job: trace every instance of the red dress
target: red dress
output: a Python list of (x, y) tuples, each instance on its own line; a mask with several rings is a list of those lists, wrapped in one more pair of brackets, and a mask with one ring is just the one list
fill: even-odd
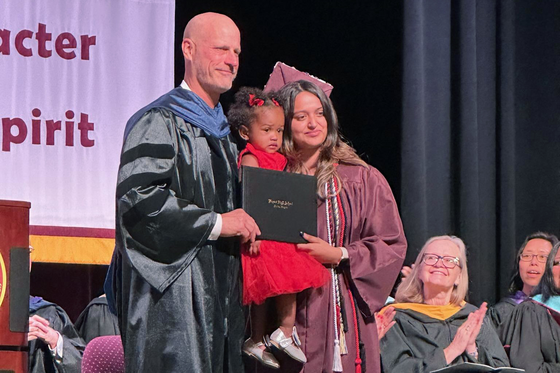
[[(283, 294), (298, 293), (308, 288), (319, 288), (329, 280), (329, 273), (324, 266), (305, 252), (298, 250), (296, 244), (274, 241), (263, 240), (260, 245), (259, 254), (251, 257), (246, 249), (242, 253), (243, 285), (243, 304), (261, 304), (268, 298)], [(239, 155), (240, 162), (243, 155), (249, 153), (256, 156), (260, 168), (284, 171), (287, 161), (281, 153), (267, 153), (257, 149), (248, 143), (246, 148)]]

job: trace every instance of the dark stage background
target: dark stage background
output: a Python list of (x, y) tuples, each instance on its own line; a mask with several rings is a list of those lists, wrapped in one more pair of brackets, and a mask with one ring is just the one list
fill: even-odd
[[(557, 155), (560, 130), (560, 22), (560, 4), (554, 1), (528, 2), (467, 0), (462, 1), (378, 0), (362, 3), (276, 2), (235, 2), (217, 1), (176, 3), (176, 37), (175, 82), (179, 84), (184, 73), (180, 43), (184, 26), (192, 16), (207, 10), (228, 14), (238, 24), (242, 35), (241, 69), (232, 90), (222, 97), (226, 110), (235, 91), (244, 85), (263, 87), (276, 61), (282, 61), (330, 82), (335, 87), (331, 96), (338, 113), (343, 133), (363, 157), (387, 177), (400, 207), (409, 243), (408, 262), (412, 261), (425, 240), (432, 235), (455, 234), (463, 238), (468, 246), (471, 275), (471, 301), (476, 304), (485, 299), (492, 303), (505, 293), (514, 253), (527, 234), (537, 230), (560, 233), (559, 207), (560, 159)], [(63, 305), (74, 320), (90, 299), (100, 292), (106, 267), (36, 263), (32, 272), (32, 292)]]

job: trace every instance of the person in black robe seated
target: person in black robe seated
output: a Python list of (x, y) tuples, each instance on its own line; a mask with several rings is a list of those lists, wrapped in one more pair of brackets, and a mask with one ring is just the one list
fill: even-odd
[[(48, 302), (39, 297), (31, 296), (29, 304), (29, 327), (28, 336), (29, 358), (29, 373), (51, 373), (55, 372), (76, 373), (81, 372), (81, 362), (85, 344), (77, 332), (69, 317), (63, 309), (54, 303)], [(31, 270), (31, 258), (29, 267)]]
[(76, 321), (75, 326), (79, 334), (87, 344), (93, 339), (100, 336), (120, 335), (118, 324), (118, 319), (116, 315), (110, 312), (105, 294), (93, 299), (82, 312)]
[(524, 302), (514, 308), (508, 323), (504, 328), (505, 341), (510, 347), (510, 360), (513, 367), (522, 368), (531, 373), (560, 372), (560, 254), (559, 249), (560, 243), (557, 243), (550, 252), (544, 273), (540, 282), (534, 290), (535, 296), (530, 300)]
[(536, 232), (526, 237), (517, 254), (515, 260), (512, 273), (513, 273), (509, 289), (510, 294), (506, 297), (502, 298), (497, 304), (490, 308), (488, 314), (502, 342), (504, 342), (503, 330), (503, 326), (506, 325), (515, 306), (528, 299), (532, 291), (538, 284), (544, 272), (547, 259), (552, 247), (558, 242), (558, 238), (554, 235), (541, 232)]
[(395, 323), (380, 341), (382, 366), (385, 373), (398, 372), (428, 372), (464, 362), (480, 363), (495, 367), (509, 366), (508, 358), (499, 339), (485, 314), (486, 310), (486, 302), (478, 309), (464, 300), (468, 290), (468, 274), (466, 262), (466, 249), (462, 240), (454, 236), (438, 236), (428, 240), (420, 252), (411, 273), (399, 286), (395, 296), (397, 302), (391, 305), (396, 311), (394, 318)]

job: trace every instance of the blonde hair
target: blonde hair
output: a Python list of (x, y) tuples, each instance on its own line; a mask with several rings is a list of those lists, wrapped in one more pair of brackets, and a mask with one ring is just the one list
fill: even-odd
[(459, 237), (447, 235), (437, 236), (431, 238), (425, 243), (417, 257), (413, 268), (409, 276), (406, 277), (398, 287), (395, 297), (395, 300), (400, 303), (424, 303), (423, 283), (419, 278), (419, 273), (421, 266), (423, 256), (428, 246), (433, 242), (439, 240), (446, 240), (455, 244), (459, 249), (459, 263), (461, 272), (458, 285), (453, 288), (450, 301), (451, 304), (458, 306), (464, 301), (468, 291), (468, 274), (466, 252), (466, 248), (464, 243)]
[(327, 124), (327, 135), (325, 140), (321, 146), (317, 167), (315, 174), (317, 178), (317, 193), (322, 198), (326, 198), (330, 196), (325, 195), (324, 186), (333, 176), (337, 181), (339, 187), (336, 193), (337, 195), (342, 187), (341, 181), (336, 169), (335, 165), (339, 163), (343, 163), (363, 166), (367, 168), (367, 164), (357, 155), (355, 150), (348, 144), (345, 141), (339, 132), (339, 126), (337, 116), (331, 101), (321, 89), (313, 83), (305, 80), (301, 80), (289, 83), (282, 88), (279, 92), (285, 112), (285, 126), (282, 152), (288, 160), (289, 168), (291, 172), (304, 173), (306, 170), (301, 159), (298, 149), (292, 138), (291, 124), (294, 113), (295, 100), (298, 94), (305, 91), (315, 95), (321, 102)]

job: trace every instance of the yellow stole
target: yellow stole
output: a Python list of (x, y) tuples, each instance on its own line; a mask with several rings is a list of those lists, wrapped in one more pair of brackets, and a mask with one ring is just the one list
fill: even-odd
[(440, 305), (433, 305), (414, 303), (398, 303), (390, 304), (383, 308), (380, 313), (382, 314), (386, 311), (387, 307), (393, 307), (396, 309), (407, 309), (415, 311), (423, 314), (429, 317), (440, 320), (445, 320), (456, 314), (464, 305), (466, 303), (463, 301), (460, 306), (450, 304), (442, 306)]

